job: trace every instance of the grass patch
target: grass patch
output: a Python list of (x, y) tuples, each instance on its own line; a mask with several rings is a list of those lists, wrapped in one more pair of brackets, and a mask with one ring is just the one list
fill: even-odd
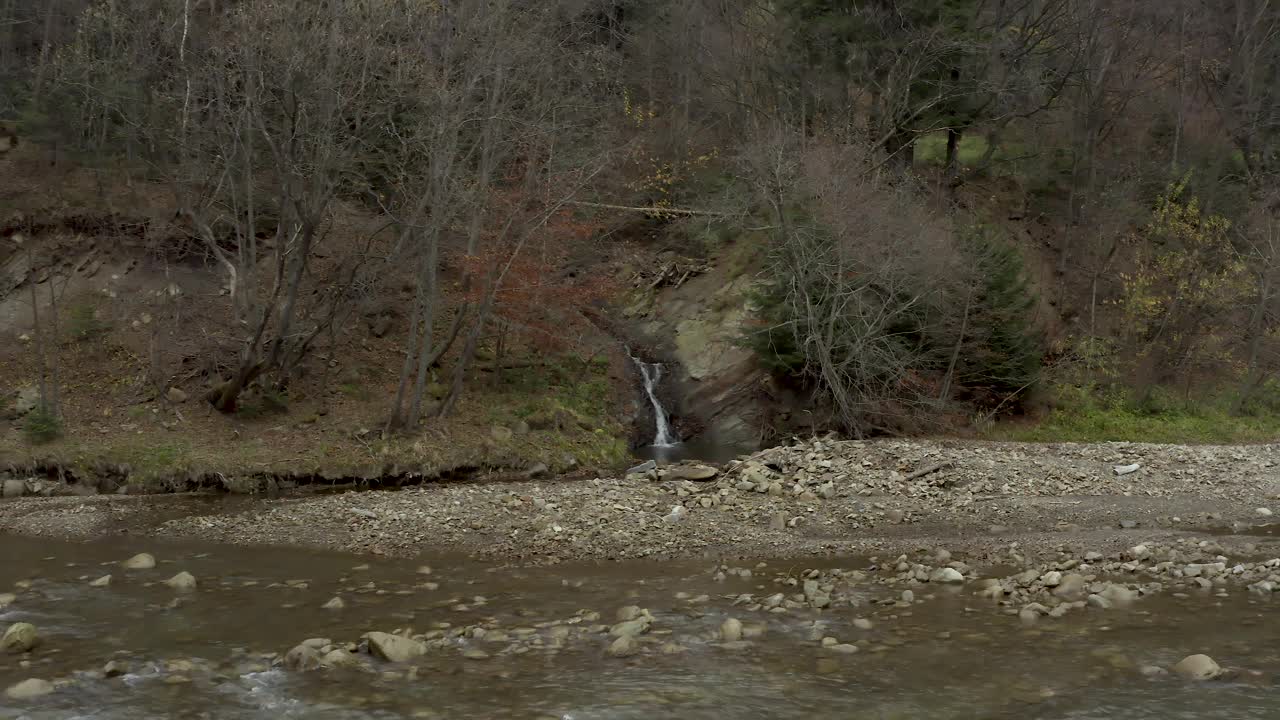
[(68, 323), (68, 330), (74, 340), (87, 341), (106, 333), (110, 328), (110, 324), (99, 318), (95, 308), (89, 304), (79, 304), (72, 307), (69, 312)]
[(1280, 413), (1268, 403), (1257, 403), (1249, 413), (1232, 413), (1233, 398), (1225, 395), (1199, 401), (1173, 400), (1167, 394), (1155, 393), (1153, 400), (1141, 405), (1122, 395), (1098, 393), (1075, 387), (1055, 388), (1056, 406), (1044, 420), (1033, 426), (997, 423), (988, 434), (991, 439), (1033, 442), (1092, 442), (1121, 441), (1180, 444), (1223, 444), (1271, 441), (1280, 436)]

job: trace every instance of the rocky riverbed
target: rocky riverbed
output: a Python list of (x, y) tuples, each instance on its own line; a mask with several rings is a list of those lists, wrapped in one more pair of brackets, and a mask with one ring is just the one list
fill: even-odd
[(578, 559), (842, 554), (908, 552), (919, 546), (942, 545), (979, 557), (998, 556), (1014, 543), (1022, 554), (1050, 556), (1060, 549), (1111, 555), (1142, 543), (1204, 540), (1247, 554), (1272, 543), (1271, 504), (1280, 505), (1280, 446), (1167, 446), (1124, 443), (1041, 445), (896, 440), (853, 442), (819, 440), (763, 451), (724, 466), (677, 465), (610, 478), (447, 483), (383, 492), (288, 495), (272, 497), (158, 496), (23, 497), (0, 503), (0, 529), (48, 537), (90, 538), (121, 533), (255, 545), (294, 545), (403, 556), (448, 549), (480, 557), (547, 563)]

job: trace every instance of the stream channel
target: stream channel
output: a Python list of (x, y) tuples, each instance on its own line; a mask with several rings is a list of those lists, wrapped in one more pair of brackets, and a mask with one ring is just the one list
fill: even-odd
[[(1269, 600), (1238, 589), (1225, 596), (1152, 596), (1125, 610), (1077, 613), (1028, 627), (963, 585), (917, 587), (913, 604), (900, 602), (901, 586), (876, 582), (878, 570), (869, 559), (737, 561), (726, 577), (714, 561), (640, 562), (526, 568), (490, 566), (458, 557), (387, 560), (294, 549), (191, 545), (134, 538), (109, 538), (81, 544), (0, 534), (0, 592), (15, 595), (0, 612), (0, 630), (17, 621), (36, 625), (43, 641), (30, 653), (0, 655), (0, 689), (33, 677), (53, 682), (54, 692), (34, 699), (0, 698), (0, 718), (135, 720), (149, 718), (274, 719), (511, 718), (576, 720), (673, 718), (1012, 719), (1280, 718), (1280, 628)], [(740, 599), (796, 591), (806, 568), (862, 570), (849, 601), (840, 607), (769, 612)], [(302, 672), (279, 666), (279, 657), (309, 637), (350, 644), (360, 667)], [(408, 629), (436, 638), (427, 653), (406, 664), (376, 660), (357, 647), (364, 632)], [(624, 605), (646, 608), (654, 618), (635, 655), (612, 657), (608, 629)], [(1162, 671), (1191, 653), (1207, 653), (1231, 671), (1225, 679), (1195, 684)], [(730, 616), (742, 621), (746, 639), (725, 644), (717, 634)], [(120, 562), (144, 550), (159, 561), (154, 569), (125, 570)], [(193, 574), (199, 587), (182, 593), (162, 582), (182, 570)], [(837, 637), (845, 652), (822, 647), (822, 637)], [(336, 596), (343, 598), (343, 610), (321, 607)], [(107, 573), (113, 578), (105, 588), (89, 584)]]

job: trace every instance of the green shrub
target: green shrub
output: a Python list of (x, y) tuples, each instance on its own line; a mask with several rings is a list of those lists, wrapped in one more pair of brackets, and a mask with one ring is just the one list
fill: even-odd
[(95, 309), (91, 304), (77, 304), (70, 309), (69, 316), (68, 330), (73, 338), (79, 340), (88, 340), (104, 333), (109, 329), (109, 324), (97, 317)]
[(36, 408), (26, 415), (23, 422), (23, 431), (28, 440), (34, 444), (41, 444), (51, 442), (62, 435), (63, 428), (61, 420), (57, 415), (42, 408)]

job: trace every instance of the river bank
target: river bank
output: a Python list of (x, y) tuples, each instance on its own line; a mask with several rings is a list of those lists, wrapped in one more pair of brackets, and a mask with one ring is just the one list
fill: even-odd
[(533, 479), (439, 483), (381, 492), (308, 493), (267, 496), (188, 495), (21, 498), (0, 503), (0, 528), (8, 532), (48, 537), (89, 539), (118, 534), (253, 545), (287, 545), (396, 556), (443, 551), (522, 562), (549, 563), (578, 559), (673, 558), (745, 555), (833, 555), (912, 550), (919, 546), (943, 544), (977, 556), (999, 554), (1015, 543), (1027, 553), (1065, 549), (1113, 553), (1143, 542), (1168, 542), (1207, 537), (1228, 548), (1258, 548), (1271, 543), (1268, 514), (1280, 490), (1280, 446), (1180, 446), (1121, 443), (1047, 445), (953, 441), (886, 440), (870, 442), (819, 441), (765, 450), (722, 467), (707, 481), (656, 479), (638, 474), (621, 478)]

